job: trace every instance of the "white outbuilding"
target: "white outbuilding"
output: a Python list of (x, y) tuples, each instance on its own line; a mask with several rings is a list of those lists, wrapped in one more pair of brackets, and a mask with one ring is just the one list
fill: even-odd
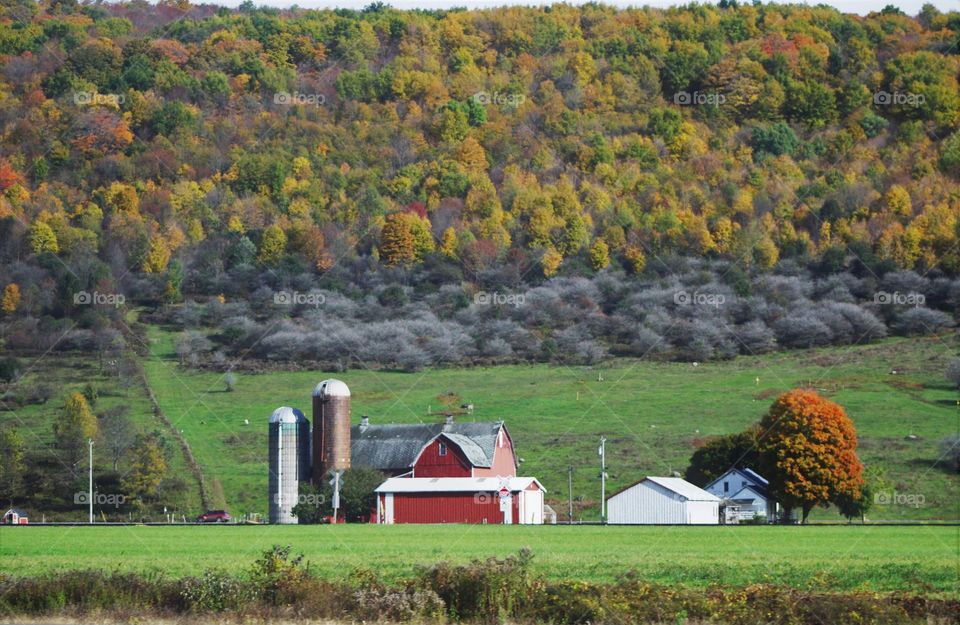
[(610, 496), (607, 501), (607, 523), (615, 524), (719, 524), (719, 510), (720, 498), (680, 478), (670, 477), (647, 477)]

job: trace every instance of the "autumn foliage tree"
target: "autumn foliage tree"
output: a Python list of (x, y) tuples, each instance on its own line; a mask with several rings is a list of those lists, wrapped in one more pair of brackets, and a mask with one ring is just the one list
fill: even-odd
[(811, 390), (795, 389), (780, 396), (760, 423), (759, 461), (760, 471), (769, 481), (771, 494), (789, 511), (798, 508), (802, 509), (802, 522), (806, 522), (810, 512), (816, 506), (826, 506), (833, 502), (859, 499), (863, 485), (863, 466), (857, 455), (857, 438), (854, 426), (842, 407)]
[(10, 283), (4, 288), (2, 298), (0, 301), (0, 308), (4, 313), (11, 314), (15, 313), (20, 303), (21, 297), (20, 287), (15, 283)]
[(153, 433), (145, 435), (138, 436), (131, 451), (132, 462), (129, 470), (124, 477), (121, 484), (128, 496), (141, 502), (155, 497), (167, 470), (167, 461), (165, 457), (163, 444), (158, 434)]
[(54, 424), (53, 428), (56, 445), (65, 455), (64, 462), (68, 465), (72, 464), (80, 458), (82, 450), (88, 439), (96, 438), (98, 431), (98, 425), (97, 418), (93, 413), (85, 396), (79, 392), (73, 392), (66, 399), (61, 417)]

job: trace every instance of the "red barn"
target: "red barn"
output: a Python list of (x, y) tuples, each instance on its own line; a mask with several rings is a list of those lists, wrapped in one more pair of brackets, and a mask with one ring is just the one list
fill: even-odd
[(515, 477), (501, 478), (489, 477), (397, 477), (389, 479), (377, 488), (377, 522), (384, 524), (411, 523), (533, 524), (543, 524), (544, 489), (534, 477)]
[(351, 428), (351, 449), (352, 465), (374, 468), (392, 476), (377, 489), (377, 508), (373, 521), (384, 524), (414, 523), (543, 524), (544, 488), (534, 477), (516, 477), (518, 464), (512, 440), (503, 422), (454, 423), (449, 417), (445, 423), (372, 425), (365, 416), (359, 425)]
[(351, 461), (353, 466), (370, 467), (384, 472), (391, 476), (426, 477), (454, 477), (471, 478), (516, 476), (517, 463), (512, 440), (503, 422), (455, 423), (451, 420), (436, 424), (401, 424), (371, 425), (365, 416), (361, 424), (351, 428)]

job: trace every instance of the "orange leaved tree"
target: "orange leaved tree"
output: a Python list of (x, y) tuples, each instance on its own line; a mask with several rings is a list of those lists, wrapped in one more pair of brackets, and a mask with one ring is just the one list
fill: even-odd
[(863, 466), (856, 453), (857, 443), (855, 428), (841, 406), (822, 397), (812, 390), (794, 389), (780, 396), (760, 423), (760, 440), (758, 448), (762, 473), (770, 480), (770, 492), (786, 509), (788, 514), (795, 508), (802, 508), (802, 522), (806, 523), (810, 511), (817, 505), (825, 506), (841, 497), (859, 498), (863, 484)]

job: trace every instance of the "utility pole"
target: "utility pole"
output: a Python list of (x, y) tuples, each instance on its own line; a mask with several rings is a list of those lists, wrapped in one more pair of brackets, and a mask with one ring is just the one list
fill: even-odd
[(332, 473), (333, 477), (329, 482), (333, 488), (332, 491), (332, 501), (331, 501), (333, 512), (333, 524), (337, 523), (338, 510), (340, 506), (341, 474), (342, 476), (344, 470), (333, 470)]
[(568, 523), (572, 525), (573, 523), (573, 506), (572, 483), (573, 467), (569, 465), (568, 470)]
[(89, 524), (94, 524), (93, 501), (94, 496), (93, 483), (93, 448), (94, 442), (92, 438), (88, 439), (89, 453), (88, 463), (89, 471), (89, 488), (88, 493), (89, 515)]
[(605, 446), (606, 438), (601, 435), (599, 451), (601, 466), (601, 523), (606, 524), (605, 482), (606, 480), (605, 461)]

